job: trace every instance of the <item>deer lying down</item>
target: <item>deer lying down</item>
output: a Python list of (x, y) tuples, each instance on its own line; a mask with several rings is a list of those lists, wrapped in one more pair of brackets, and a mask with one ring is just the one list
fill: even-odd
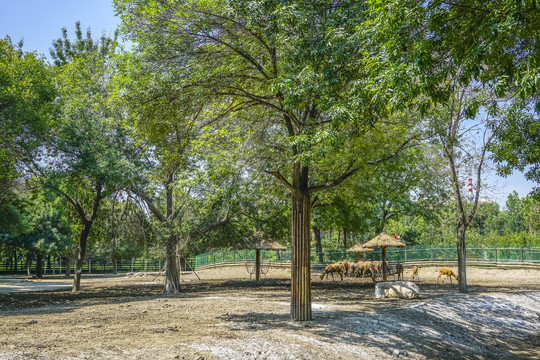
[(452, 270), (446, 268), (443, 268), (439, 269), (439, 274), (437, 278), (437, 283), (439, 283), (439, 278), (440, 280), (441, 276), (446, 275), (448, 279), (449, 277), (451, 284), (452, 282), (452, 277), (454, 277), (457, 281), (458, 279), (458, 278)]

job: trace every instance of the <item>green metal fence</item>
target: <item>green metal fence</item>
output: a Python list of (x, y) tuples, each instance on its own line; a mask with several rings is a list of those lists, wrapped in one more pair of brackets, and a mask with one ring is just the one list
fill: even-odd
[[(163, 267), (165, 261), (158, 259), (126, 259), (122, 260), (117, 260), (117, 273), (138, 272), (151, 272), (160, 271)], [(86, 274), (96, 274), (113, 273), (114, 268), (111, 259), (88, 259), (84, 262), (82, 271)], [(33, 274), (36, 272), (36, 262), (32, 261), (30, 264), (25, 261), (11, 262), (5, 261), (0, 263), (0, 274), (26, 274), (28, 271)], [(44, 263), (43, 268), (44, 274), (65, 274), (67, 264), (65, 260), (60, 260), (49, 263), (51, 264)], [(70, 265), (70, 273), (74, 274), (75, 268), (75, 263), (73, 260)], [(189, 265), (194, 266), (194, 258)], [(190, 269), (188, 264), (187, 268)]]
[[(467, 261), (472, 262), (501, 263), (531, 263), (540, 264), (540, 249), (514, 248), (467, 248)], [(435, 247), (428, 248), (391, 248), (387, 250), (387, 260), (391, 262), (457, 261), (457, 248)], [(198, 255), (195, 259), (195, 267), (199, 267), (229, 263), (254, 262), (256, 254), (255, 250), (232, 251), (224, 250)], [(311, 264), (325, 264), (343, 260), (357, 260), (357, 254), (344, 251), (326, 251), (319, 255), (312, 251), (311, 258)], [(261, 261), (272, 263), (287, 263), (291, 261), (291, 251), (266, 251), (262, 250), (261, 255)], [(362, 254), (362, 260), (381, 260), (381, 249), (376, 249), (372, 252)]]
[[(492, 264), (517, 263), (540, 265), (540, 248), (467, 248), (467, 262)], [(457, 261), (457, 255), (456, 248), (440, 247), (429, 247), (421, 248), (409, 247), (404, 249), (398, 248), (391, 248), (387, 250), (387, 260), (391, 262), (427, 262), (432, 261), (436, 262)], [(255, 262), (256, 252), (252, 250), (230, 251), (224, 250), (199, 255), (194, 258), (187, 259), (183, 264), (183, 270), (190, 270), (206, 266)], [(162, 270), (165, 260), (157, 259), (125, 259), (117, 261), (117, 272), (121, 273), (132, 272), (153, 272)], [(315, 265), (332, 263), (341, 260), (357, 260), (357, 254), (344, 251), (326, 251), (320, 254), (312, 250), (311, 257), (311, 263)], [(111, 259), (87, 259), (83, 267), (83, 273), (94, 274), (113, 273), (113, 265)], [(263, 251), (261, 253), (261, 261), (266, 263), (287, 264), (291, 262), (291, 251)], [(16, 262), (0, 262), (0, 274), (27, 274), (28, 264), (24, 261)], [(45, 274), (64, 274), (66, 270), (66, 261), (56, 261), (49, 266), (45, 263), (43, 267)], [(381, 260), (381, 250), (376, 248), (373, 252), (361, 254), (363, 260)], [(35, 273), (35, 260), (30, 265), (30, 272)], [(75, 269), (75, 263), (71, 262), (71, 274)]]
[[(199, 255), (195, 257), (195, 267), (220, 264), (225, 263), (238, 263), (255, 261), (256, 254), (256, 250), (237, 250), (233, 251), (223, 250)], [(287, 263), (291, 261), (291, 251), (267, 251), (261, 250), (261, 261), (265, 262), (282, 263)]]

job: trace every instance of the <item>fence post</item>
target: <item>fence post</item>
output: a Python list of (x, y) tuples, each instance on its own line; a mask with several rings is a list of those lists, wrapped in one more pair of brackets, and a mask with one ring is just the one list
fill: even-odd
[(520, 251), (520, 257), (522, 264), (523, 262), (523, 248), (521, 248)]
[(88, 262), (88, 272), (90, 275), (91, 271), (91, 259), (89, 259)]
[(495, 262), (498, 263), (498, 248), (495, 248)]
[(406, 249), (402, 250), (404, 251), (404, 262), (407, 262), (407, 250)]

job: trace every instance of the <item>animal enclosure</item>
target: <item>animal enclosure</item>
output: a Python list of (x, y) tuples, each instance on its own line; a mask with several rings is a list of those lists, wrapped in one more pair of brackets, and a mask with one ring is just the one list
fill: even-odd
[[(294, 322), (289, 319), (290, 274), (287, 269), (270, 268), (265, 279), (258, 283), (249, 280), (249, 275), (244, 266), (201, 270), (197, 272), (202, 280), (189, 273), (183, 273), (182, 293), (178, 295), (163, 295), (161, 279), (155, 275), (129, 276), (83, 276), (81, 294), (73, 294), (68, 290), (10, 293), (0, 286), (0, 359), (28, 360), (103, 358), (112, 359), (291, 359), (343, 359), (362, 358), (395, 359), (397, 355), (413, 359), (451, 359), (479, 357), (500, 359), (515, 358), (536, 360), (540, 354), (538, 346), (540, 339), (540, 270), (530, 269), (468, 268), (470, 294), (458, 294), (455, 283), (437, 284), (438, 267), (420, 267), (420, 281), (415, 282), (421, 290), (419, 299), (374, 299), (374, 285), (369, 278), (346, 278), (342, 281), (319, 281), (320, 272), (314, 272), (312, 282), (314, 320), (309, 322)], [(412, 268), (405, 268), (405, 279), (410, 280)], [(22, 283), (30, 286), (44, 283), (32, 280)]]

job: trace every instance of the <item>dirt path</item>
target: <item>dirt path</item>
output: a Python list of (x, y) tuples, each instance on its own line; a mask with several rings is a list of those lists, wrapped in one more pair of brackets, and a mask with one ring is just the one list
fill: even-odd
[(243, 268), (223, 268), (200, 271), (201, 282), (193, 275), (185, 275), (182, 295), (163, 296), (160, 280), (150, 276), (103, 278), (83, 278), (83, 291), (77, 295), (65, 290), (0, 294), (0, 359), (283, 359), (538, 359), (540, 355), (540, 270), (469, 269), (468, 274), (471, 292), (465, 295), (457, 293), (456, 284), (435, 284), (436, 268), (422, 268), (418, 284), (422, 292), (421, 297), (415, 300), (373, 299), (373, 286), (368, 280), (348, 279), (343, 282), (322, 281), (313, 276), (313, 322), (294, 322), (289, 320), (289, 273), (285, 270), (272, 269), (265, 280), (256, 285)]
[(35, 291), (42, 291), (64, 289), (70, 289), (73, 281), (72, 279), (66, 278), (59, 276), (41, 279), (36, 279), (26, 276), (0, 276), (0, 293), (9, 293)]

